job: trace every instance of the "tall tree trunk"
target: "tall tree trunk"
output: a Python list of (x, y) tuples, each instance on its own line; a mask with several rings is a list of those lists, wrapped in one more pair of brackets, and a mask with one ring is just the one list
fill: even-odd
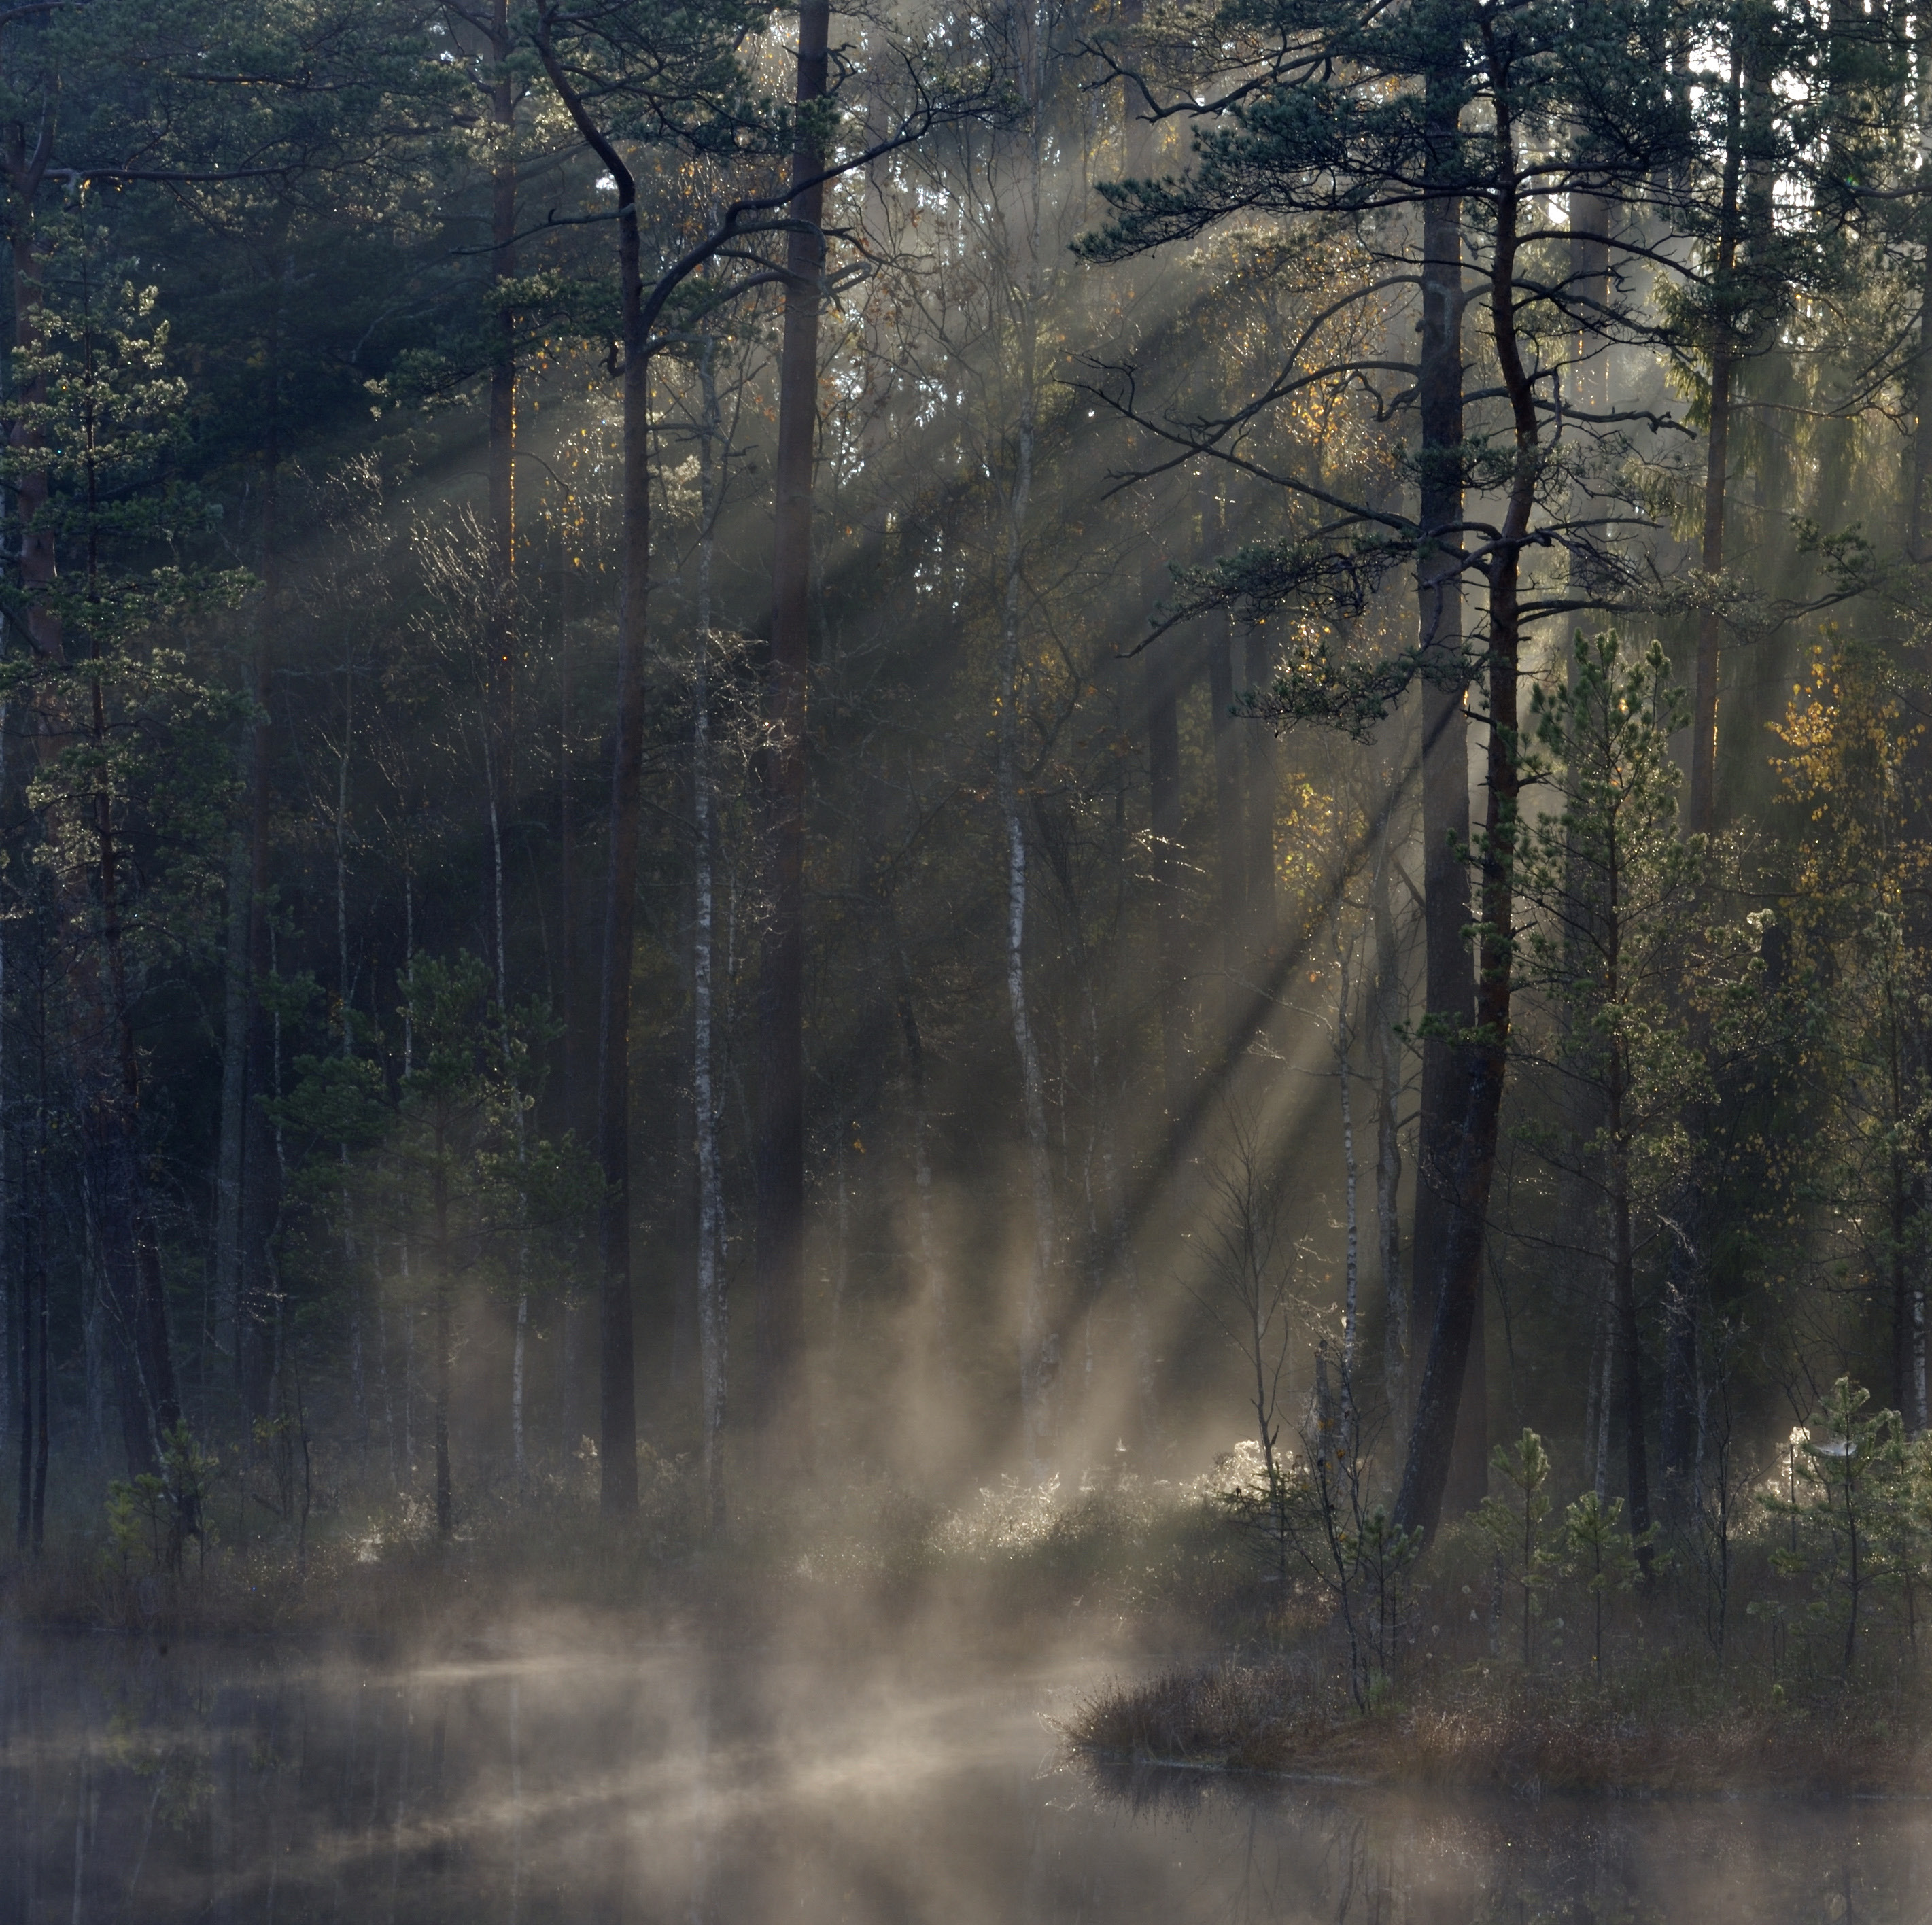
[(278, 295), (265, 360), (264, 436), (262, 453), (261, 586), (254, 626), (247, 781), (248, 854), (242, 1047), (235, 1123), (238, 1148), (238, 1240), (233, 1312), (236, 1383), (244, 1419), (269, 1414), (269, 1382), (274, 1367), (274, 1288), (267, 1247), (275, 1219), (279, 1167), (273, 1153), (270, 1124), (261, 1102), (272, 1055), (271, 1018), (262, 991), (271, 973), (272, 931), (268, 913), (273, 640), (279, 617), (279, 358), (280, 298)]
[(435, 1127), (432, 1189), (434, 1357), (433, 1361), (433, 1411), (434, 1506), (439, 1539), (447, 1544), (454, 1534), (453, 1494), (449, 1433), (453, 1336), (448, 1189), (445, 1128), (440, 1118)]
[[(227, 878), (224, 952), (222, 1067), (217, 1158), (214, 1275), (217, 1306), (212, 1337), (217, 1349), (232, 1355), (237, 1333), (234, 1316), (242, 1297), (242, 1192), (247, 1096), (249, 962), (248, 940), (250, 865), (250, 838), (245, 818), (232, 832)], [(242, 778), (246, 781), (249, 757), (241, 757)]]
[[(1928, 196), (1923, 215), (1924, 233), (1921, 243), (1919, 340), (1914, 364), (1914, 403), (1916, 417), (1910, 474), (1909, 552), (1915, 561), (1932, 559), (1932, 196)], [(1932, 31), (1932, 7), (1921, 10), (1922, 31)]]
[(1384, 1303), (1384, 1378), (1390, 1409), (1399, 1417), (1406, 1410), (1412, 1342), (1408, 1298), (1402, 1272), (1400, 1198), (1402, 1168), (1400, 1105), (1402, 1091), (1401, 1021), (1403, 989), (1401, 946), (1393, 892), (1395, 817), (1401, 785), (1398, 766), (1384, 769), (1370, 883), (1370, 916), (1374, 951), (1370, 1003), (1376, 1051), (1376, 1204), (1378, 1276)]
[(489, 47), (498, 73), (488, 87), (489, 115), (496, 144), (492, 157), (492, 243), (490, 274), (496, 310), (492, 319), (488, 439), (490, 651), (485, 685), (494, 695), (486, 724), (497, 731), (496, 770), (506, 796), (514, 789), (514, 706), (517, 663), (514, 490), (515, 417), (518, 381), (514, 317), (504, 291), (516, 271), (517, 175), (512, 144), (517, 106), (517, 83), (507, 64), (515, 50), (507, 0), (494, 0)]
[[(1234, 1029), (1248, 1000), (1241, 991), (1245, 933), (1248, 920), (1246, 847), (1249, 830), (1245, 814), (1240, 743), (1234, 708), (1235, 674), (1232, 619), (1224, 610), (1208, 617), (1204, 637), (1208, 664), (1214, 774), (1217, 898), (1221, 930), (1220, 962), (1224, 978), (1220, 1035), (1214, 1039), (1218, 1054), (1234, 1045)], [(1226, 509), (1209, 476), (1204, 474), (1199, 485), (1202, 504), (1201, 560), (1210, 563), (1225, 546)]]
[(1216, 790), (1217, 896), (1221, 929), (1220, 963), (1225, 980), (1219, 1048), (1226, 1049), (1238, 1042), (1233, 1030), (1247, 1000), (1240, 987), (1244, 970), (1244, 936), (1248, 922), (1246, 849), (1248, 826), (1245, 817), (1240, 742), (1233, 712), (1234, 679), (1232, 625), (1226, 614), (1209, 617), (1207, 641)]
[(1495, 94), (1496, 166), (1489, 297), (1498, 367), (1511, 415), (1514, 456), (1511, 481), (1487, 574), (1489, 591), (1487, 806), (1479, 862), (1481, 889), (1474, 1033), (1456, 1054), (1462, 1078), (1460, 1133), (1446, 1196), (1430, 1343), (1396, 1509), (1396, 1522), (1433, 1537), (1449, 1488), (1460, 1407), (1478, 1399), (1482, 1390), (1470, 1366), (1474, 1337), (1480, 1321), (1486, 1219), (1495, 1171), (1511, 1017), (1515, 848), (1520, 787), (1518, 667), (1521, 642), (1520, 571), (1544, 463), (1536, 399), (1516, 328), (1518, 226), (1521, 211), (1512, 101), (1505, 88)]
[(998, 742), (998, 796), (1006, 850), (1006, 965), (1009, 1009), (1022, 1082), (1022, 1114), (1034, 1216), (1033, 1246), (1023, 1291), (1020, 1338), (1020, 1384), (1025, 1450), (1029, 1475), (1043, 1476), (1054, 1437), (1057, 1354), (1048, 1302), (1058, 1240), (1042, 1074), (1032, 1022), (1026, 974), (1025, 941), (1028, 883), (1028, 850), (1020, 802), (1016, 709), (1019, 698), (1022, 534), (1030, 487), (1035, 433), (1030, 356), (1022, 403), (1015, 474), (1008, 502)]
[[(1142, 658), (1148, 757), (1150, 832), (1151, 905), (1154, 925), (1156, 982), (1161, 1042), (1162, 1089), (1165, 1117), (1172, 1128), (1186, 1108), (1192, 1078), (1189, 1059), (1189, 961), (1184, 923), (1182, 789), (1178, 697), (1180, 667), (1170, 640), (1145, 649)], [(1159, 599), (1160, 580), (1154, 553), (1154, 528), (1147, 530), (1142, 585), (1143, 614), (1150, 619)]]
[(631, 172), (570, 83), (549, 40), (551, 15), (545, 12), (538, 20), (535, 43), (548, 75), (583, 139), (602, 163), (616, 186), (620, 290), (623, 334), (622, 463), (620, 499), (622, 555), (619, 602), (616, 708), (598, 1003), (596, 1138), (604, 1194), (600, 1213), (599, 1504), (607, 1517), (634, 1516), (638, 1495), (634, 1333), (630, 1252), (630, 1022), (642, 793), (642, 742), (645, 721), (650, 554), (649, 379), (636, 183)]
[(792, 199), (781, 356), (770, 651), (765, 692), (766, 742), (760, 760), (767, 898), (759, 987), (759, 1073), (754, 1161), (756, 1196), (755, 1306), (757, 1410), (772, 1465), (800, 1465), (808, 1455), (809, 1430), (804, 1378), (804, 859), (811, 536), (818, 394), (818, 334), (824, 250), (822, 185), (805, 187), (824, 165), (806, 115), (827, 89), (828, 0), (806, 0), (800, 10), (796, 92), (802, 132), (792, 160)]
[[(1272, 954), (1279, 940), (1275, 837), (1277, 806), (1277, 751), (1274, 736), (1267, 727), (1253, 724), (1244, 730), (1246, 844), (1245, 862), (1247, 940), (1254, 950), (1264, 958)], [(1266, 692), (1274, 675), (1274, 663), (1265, 629), (1256, 626), (1249, 631), (1244, 648), (1244, 679), (1250, 691)]]
[[(1733, 413), (1732, 391), (1739, 347), (1735, 303), (1740, 236), (1740, 192), (1746, 142), (1742, 124), (1745, 34), (1741, 24), (1732, 29), (1726, 102), (1726, 148), (1720, 189), (1718, 244), (1712, 289), (1714, 301), (1700, 567), (1714, 582), (1724, 568), (1730, 436)], [(1664, 1320), (1664, 1365), (1660, 1466), (1666, 1505), (1681, 1518), (1689, 1501), (1697, 1429), (1696, 1346), (1702, 1284), (1700, 1251), (1703, 1198), (1700, 1176), (1694, 1165), (1687, 1172), (1672, 1207), (1678, 1231), (1671, 1249)], [(1694, 667), (1690, 772), (1684, 826), (1689, 835), (1708, 835), (1715, 829), (1715, 785), (1723, 615), (1714, 603), (1700, 616)], [(1689, 1120), (1694, 1144), (1708, 1135), (1708, 1119), (1696, 1113)], [(1640, 1388), (1626, 1392), (1626, 1421), (1633, 1396), (1640, 1401)], [(1626, 1375), (1634, 1382), (1634, 1360), (1626, 1363)]]
[(1011, 265), (1021, 385), (1012, 476), (1006, 495), (996, 783), (1006, 856), (1005, 955), (1009, 1010), (1021, 1080), (1022, 1115), (1034, 1234), (1022, 1291), (1018, 1358), (1023, 1439), (1028, 1474), (1036, 1479), (1044, 1476), (1055, 1439), (1058, 1351), (1049, 1298), (1057, 1258), (1058, 1233), (1043, 1082), (1029, 997), (1025, 953), (1029, 854), (1021, 805), (1018, 709), (1021, 698), (1024, 536), (1032, 484), (1036, 427), (1037, 276), (1042, 184), (1038, 66), (1041, 51), (1029, 28), (1024, 60), (1028, 174), (1023, 186), (1024, 258)]
[(728, 1518), (723, 1441), (728, 1405), (729, 1318), (723, 1260), (724, 1219), (715, 1077), (714, 995), (716, 823), (711, 754), (710, 638), (712, 571), (716, 525), (722, 505), (722, 471), (716, 457), (720, 421), (712, 342), (706, 340), (699, 363), (703, 394), (700, 453), (700, 518), (692, 756), (696, 895), (694, 939), (694, 1097), (698, 1187), (698, 1291), (704, 1459), (710, 1528), (715, 1535), (724, 1531)]
[[(1425, 201), (1418, 391), (1420, 430), (1418, 523), (1424, 541), (1418, 569), (1420, 647), (1426, 664), (1420, 693), (1426, 1012), (1433, 1024), (1461, 1032), (1472, 1023), (1475, 993), (1467, 928), (1471, 919), (1468, 875), (1460, 851), (1469, 838), (1467, 721), (1465, 707), (1460, 525), (1462, 512), (1462, 207), (1459, 197), (1444, 192)], [(1442, 1257), (1456, 1207), (1462, 1123), (1478, 1064), (1448, 1036), (1426, 1033), (1422, 1042), (1418, 1179), (1414, 1188), (1410, 1329), (1418, 1335), (1435, 1327)], [(1474, 1507), (1486, 1486), (1486, 1375), (1480, 1302), (1465, 1354), (1468, 1389), (1456, 1386), (1455, 1408), (1465, 1410), (1447, 1489), (1452, 1513)], [(1432, 164), (1437, 178), (1454, 178), (1460, 166), (1460, 144), (1449, 109), (1436, 106), (1431, 124)], [(1454, 93), (1455, 81), (1430, 78), (1431, 94)]]
[(888, 938), (895, 967), (896, 1000), (907, 1069), (910, 1102), (909, 1132), (914, 1178), (914, 1198), (920, 1269), (932, 1348), (942, 1381), (952, 1385), (958, 1377), (950, 1294), (935, 1219), (926, 1049), (914, 999), (914, 982), (907, 950), (889, 898), (886, 906)]
[(1354, 1375), (1357, 1360), (1360, 1268), (1359, 1174), (1354, 1133), (1353, 1054), (1355, 1029), (1353, 938), (1343, 926), (1346, 900), (1346, 852), (1341, 797), (1337, 793), (1336, 818), (1342, 862), (1332, 914), (1332, 931), (1336, 969), (1336, 994), (1333, 1048), (1339, 1092), (1344, 1179), (1345, 1233), (1343, 1316), (1341, 1354), (1341, 1412), (1345, 1424), (1352, 1420), (1356, 1402)]
[[(1700, 567), (1707, 577), (1715, 577), (1723, 571), (1732, 379), (1737, 345), (1732, 316), (1722, 304), (1734, 298), (1738, 235), (1738, 198), (1742, 161), (1742, 31), (1733, 31), (1726, 108), (1726, 142), (1719, 208), (1719, 241), (1712, 292), (1719, 309), (1713, 317)], [(1721, 612), (1713, 605), (1700, 618), (1694, 671), (1691, 759), (1686, 829), (1691, 834), (1707, 834), (1714, 826), (1719, 674), (1723, 624)]]

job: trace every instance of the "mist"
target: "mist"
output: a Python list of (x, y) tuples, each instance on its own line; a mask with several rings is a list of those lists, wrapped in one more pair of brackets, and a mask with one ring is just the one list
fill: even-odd
[(94, 1), (0, 12), (8, 358), (0, 581), (0, 1455), (16, 1524), (0, 1572), (0, 1882), (9, 1917), (636, 1918), (1789, 1916), (1903, 1905), (1918, 1851), (1910, 1806), (1856, 1826), (1838, 1798), (1923, 1791), (1921, 1620), (1932, 1570), (1927, 557), (1932, 553), (1924, 20), (1906, 9), (1238, 6), (452, 4), (262, 0), (248, 16)]

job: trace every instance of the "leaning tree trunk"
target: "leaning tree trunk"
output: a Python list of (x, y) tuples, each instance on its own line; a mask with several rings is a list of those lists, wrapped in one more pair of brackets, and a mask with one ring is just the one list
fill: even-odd
[(826, 93), (830, 7), (826, 0), (808, 0), (800, 7), (796, 87), (802, 132), (792, 161), (791, 229), (788, 243), (775, 486), (776, 517), (770, 650), (766, 688), (766, 737), (760, 760), (767, 901), (759, 987), (759, 1072), (754, 1159), (756, 1196), (755, 1345), (756, 1408), (772, 1465), (798, 1465), (808, 1452), (808, 1427), (804, 1374), (804, 859), (810, 558), (818, 403), (819, 320), (824, 250), (822, 185), (807, 186), (824, 164), (806, 114)]

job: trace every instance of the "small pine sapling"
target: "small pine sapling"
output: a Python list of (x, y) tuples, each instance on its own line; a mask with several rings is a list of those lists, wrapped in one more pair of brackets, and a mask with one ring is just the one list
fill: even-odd
[(1606, 1504), (1592, 1491), (1565, 1507), (1561, 1533), (1564, 1575), (1582, 1576), (1593, 1612), (1592, 1675), (1602, 1677), (1604, 1597), (1612, 1590), (1628, 1591), (1642, 1571), (1640, 1553), (1654, 1535), (1655, 1526), (1636, 1537), (1622, 1527), (1623, 1500), (1618, 1498)]
[(1557, 1560), (1543, 1540), (1544, 1525), (1552, 1506), (1546, 1488), (1551, 1465), (1540, 1435), (1526, 1427), (1514, 1451), (1499, 1444), (1492, 1453), (1491, 1466), (1515, 1492), (1514, 1501), (1486, 1497), (1477, 1513), (1479, 1525), (1494, 1544), (1505, 1583), (1520, 1589), (1522, 1602), (1522, 1651), (1526, 1667), (1532, 1660), (1534, 1618), (1540, 1609), (1539, 1597)]
[(1808, 1614), (1822, 1625), (1843, 1612), (1842, 1669), (1850, 1672), (1869, 1596), (1888, 1580), (1887, 1542), (1905, 1484), (1906, 1453), (1901, 1420), (1895, 1411), (1862, 1415), (1870, 1393), (1846, 1377), (1839, 1378), (1828, 1393), (1809, 1435), (1795, 1435), (1788, 1471), (1790, 1495), (1766, 1498), (1766, 1508), (1790, 1525), (1790, 1543), (1773, 1552), (1773, 1565), (1788, 1575), (1810, 1574), (1815, 1594)]

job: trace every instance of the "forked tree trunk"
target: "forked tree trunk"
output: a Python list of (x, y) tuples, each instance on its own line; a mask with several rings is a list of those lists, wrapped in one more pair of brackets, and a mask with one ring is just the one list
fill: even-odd
[[(810, 562), (818, 389), (818, 334), (824, 250), (822, 184), (802, 187), (790, 202), (780, 375), (770, 653), (765, 691), (766, 740), (760, 760), (766, 871), (766, 927), (759, 984), (759, 1072), (754, 1160), (756, 1192), (755, 1315), (756, 1410), (771, 1465), (798, 1468), (808, 1456), (809, 1429), (804, 1378), (804, 861)], [(830, 7), (827, 0), (806, 0), (800, 10), (795, 99), (802, 116), (826, 91)], [(790, 175), (795, 187), (812, 180), (824, 162), (803, 118)]]
[(1522, 550), (1528, 535), (1543, 463), (1536, 397), (1515, 326), (1518, 232), (1521, 210), (1511, 100), (1506, 88), (1495, 95), (1497, 166), (1489, 297), (1498, 367), (1511, 414), (1514, 469), (1488, 574), (1490, 613), (1486, 825), (1480, 856), (1481, 893), (1474, 1036), (1457, 1054), (1461, 1075), (1460, 1133), (1448, 1183), (1430, 1343), (1396, 1509), (1396, 1523), (1433, 1537), (1448, 1491), (1460, 1408), (1482, 1394), (1470, 1364), (1473, 1338), (1480, 1321), (1486, 1219), (1495, 1171), (1511, 1017), (1514, 865), (1520, 784), (1517, 745), (1520, 723), (1518, 676), (1522, 624), (1520, 594)]

